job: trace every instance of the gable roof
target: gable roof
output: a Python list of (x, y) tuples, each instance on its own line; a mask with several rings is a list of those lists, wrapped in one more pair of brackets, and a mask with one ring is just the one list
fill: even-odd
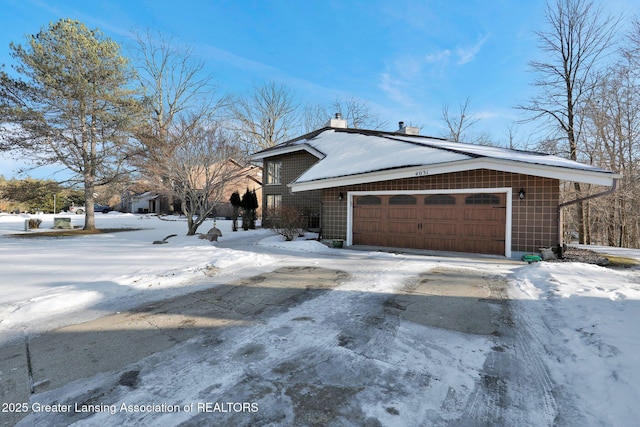
[(315, 155), (320, 160), (289, 185), (294, 192), (379, 181), (479, 169), (489, 169), (540, 176), (562, 180), (612, 186), (614, 179), (621, 177), (610, 171), (547, 154), (454, 142), (437, 138), (388, 132), (353, 129), (325, 128), (256, 153), (252, 158), (256, 160), (303, 150)]

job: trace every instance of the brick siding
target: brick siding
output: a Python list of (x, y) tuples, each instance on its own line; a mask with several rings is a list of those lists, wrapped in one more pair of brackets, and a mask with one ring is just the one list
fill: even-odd
[[(481, 188), (513, 188), (512, 215), (512, 251), (537, 252), (539, 247), (555, 246), (558, 242), (558, 221), (557, 208), (559, 201), (559, 181), (554, 179), (482, 169), (477, 170), (364, 184), (326, 189), (322, 191), (323, 208), (322, 217), (323, 237), (329, 239), (346, 239), (347, 213), (347, 192), (354, 191), (443, 190), (450, 189)], [(517, 198), (521, 187), (527, 192), (524, 201)], [(345, 200), (338, 201), (340, 192), (344, 194)]]

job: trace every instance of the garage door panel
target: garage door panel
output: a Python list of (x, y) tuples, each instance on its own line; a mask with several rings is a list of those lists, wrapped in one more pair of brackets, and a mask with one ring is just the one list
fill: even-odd
[(470, 193), (472, 194), (442, 194), (422, 196), (417, 195), (377, 196), (370, 195), (357, 197), (353, 215), (353, 240), (355, 244), (426, 249), (463, 252), (497, 254), (505, 254), (506, 217), (505, 194)]
[(499, 239), (500, 237), (504, 238), (504, 228), (497, 226), (488, 226), (485, 224), (463, 224), (462, 229), (463, 235), (469, 238), (476, 238), (478, 237)]
[(382, 209), (378, 208), (359, 208), (354, 211), (355, 218), (360, 219), (373, 219), (378, 220), (382, 218)]
[(456, 236), (456, 225), (449, 223), (423, 223), (422, 234), (429, 236), (434, 236), (438, 237), (443, 236)]
[(388, 218), (390, 219), (415, 220), (417, 217), (417, 213), (415, 208), (404, 208), (394, 207), (388, 209)]
[(465, 221), (489, 222), (493, 221), (498, 222), (503, 222), (505, 215), (505, 211), (498, 209), (475, 209), (466, 207), (463, 212), (465, 212), (463, 216)]
[(354, 227), (354, 233), (382, 233), (383, 231), (382, 222), (374, 222), (360, 221), (357, 227)]
[(407, 222), (389, 221), (387, 224), (387, 229), (390, 233), (411, 234), (417, 234), (417, 222)]
[(447, 208), (433, 207), (430, 206), (425, 209), (422, 212), (421, 218), (427, 221), (431, 221), (450, 220), (457, 217), (457, 213), (456, 209), (451, 208)]

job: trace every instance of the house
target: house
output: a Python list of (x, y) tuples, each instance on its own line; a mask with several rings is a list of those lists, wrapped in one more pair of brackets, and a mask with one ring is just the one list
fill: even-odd
[[(242, 196), (246, 190), (255, 191), (259, 201), (261, 200), (262, 184), (262, 168), (254, 165), (245, 165), (233, 159), (229, 159), (222, 164), (211, 165), (211, 168), (217, 168), (223, 171), (219, 173), (220, 179), (225, 181), (224, 186), (217, 191), (215, 199), (208, 202), (216, 204), (214, 215), (220, 217), (231, 217), (233, 209), (229, 201), (232, 193), (237, 190)], [(150, 190), (150, 184), (138, 183), (127, 189), (121, 196), (121, 210), (133, 213), (171, 213), (179, 210), (179, 200), (173, 198), (172, 202), (158, 191)], [(257, 214), (262, 213), (259, 207)]]
[(120, 210), (124, 212), (139, 213), (159, 213), (160, 204), (158, 199), (159, 197), (158, 193), (150, 191), (137, 191), (131, 188), (124, 191), (121, 196)]
[[(237, 161), (230, 159), (225, 162), (225, 168), (228, 170), (227, 175), (233, 177), (225, 185), (219, 199), (215, 201), (216, 205), (215, 212), (215, 216), (231, 218), (233, 209), (229, 201), (233, 192), (238, 191), (241, 197), (246, 190), (255, 191), (259, 201), (262, 199), (262, 168), (254, 165), (245, 165)], [(261, 206), (257, 210), (257, 215), (261, 215)]]
[(560, 204), (560, 183), (566, 181), (593, 184), (613, 188), (620, 177), (616, 173), (551, 155), (455, 142), (443, 139), (420, 136), (417, 128), (401, 126), (397, 132), (374, 131), (346, 128), (346, 122), (337, 116), (326, 127), (254, 154), (251, 159), (263, 162), (263, 220), (266, 225), (279, 206), (294, 206), (303, 209), (309, 217), (318, 216), (323, 239), (344, 239), (346, 245), (366, 245), (505, 255), (509, 258), (513, 252), (537, 252), (539, 247), (555, 247), (562, 243), (561, 207), (576, 201)]

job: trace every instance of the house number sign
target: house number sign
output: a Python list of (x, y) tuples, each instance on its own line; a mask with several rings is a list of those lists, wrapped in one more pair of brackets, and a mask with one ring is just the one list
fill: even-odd
[(425, 176), (429, 174), (428, 170), (420, 170), (415, 172), (415, 176)]

